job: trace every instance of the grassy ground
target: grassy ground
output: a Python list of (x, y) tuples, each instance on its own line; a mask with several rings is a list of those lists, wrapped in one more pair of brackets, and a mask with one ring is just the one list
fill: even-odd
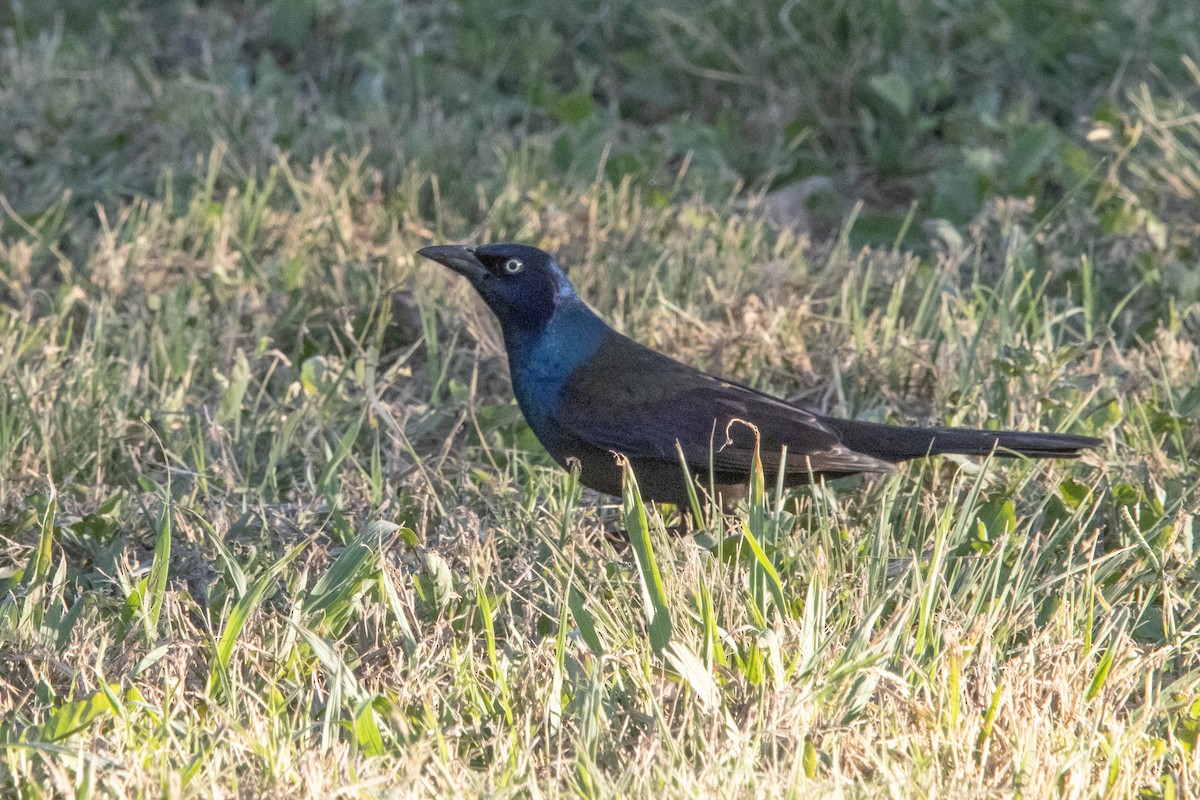
[[(1200, 11), (1192, 4), (1105, 0), (1068, 3), (800, 2), (388, 3), (381, 1), (146, 3), (10, 3), (0, 11), (0, 784), (3, 795), (366, 796), (380, 795), (1191, 797), (1200, 791), (1200, 68)], [(781, 494), (768, 485), (697, 539), (672, 540), (632, 491), (615, 509), (577, 486), (541, 452), (511, 399), (497, 326), (461, 281), (412, 255), (422, 244), (456, 240), (533, 242), (559, 254), (585, 297), (620, 329), (681, 359), (825, 410), (880, 420), (1064, 430), (1104, 437), (1106, 447), (1073, 463), (994, 463), (942, 458), (890, 475)], [(594, 540), (616, 523), (629, 527), (635, 546), (621, 555)]]

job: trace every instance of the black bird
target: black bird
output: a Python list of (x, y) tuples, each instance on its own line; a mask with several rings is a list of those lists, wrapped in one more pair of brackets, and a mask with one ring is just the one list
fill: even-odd
[(893, 426), (820, 415), (742, 385), (703, 372), (654, 351), (614, 331), (580, 299), (558, 263), (544, 251), (522, 244), (432, 246), (418, 252), (467, 278), (497, 316), (503, 332), (514, 392), (525, 418), (541, 443), (562, 467), (578, 460), (581, 483), (605, 494), (621, 495), (623, 472), (614, 455), (620, 452), (630, 460), (645, 499), (686, 505), (688, 496), (676, 442), (700, 486), (707, 486), (711, 460), (713, 483), (726, 502), (745, 494), (755, 446), (755, 432), (735, 419), (753, 423), (761, 437), (761, 457), (768, 486), (776, 482), (785, 445), (784, 483), (789, 486), (808, 482), (811, 476), (838, 477), (863, 472), (893, 471), (896, 463), (933, 454), (954, 454), (1070, 458), (1101, 443), (1097, 438), (1064, 434)]

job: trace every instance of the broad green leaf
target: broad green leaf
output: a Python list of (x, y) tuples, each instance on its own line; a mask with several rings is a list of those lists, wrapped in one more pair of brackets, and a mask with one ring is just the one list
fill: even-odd
[(368, 757), (378, 756), (384, 754), (384, 745), (376, 717), (374, 706), (375, 697), (364, 699), (357, 707), (354, 716), (354, 732), (355, 740), (361, 752)]
[(874, 93), (888, 104), (895, 113), (903, 118), (909, 116), (913, 107), (913, 94), (911, 86), (902, 75), (892, 72), (874, 76), (868, 78), (868, 84)]
[(1005, 184), (1009, 190), (1018, 190), (1032, 178), (1044, 165), (1057, 148), (1060, 141), (1058, 130), (1050, 122), (1037, 122), (1024, 129), (1011, 144), (1005, 154), (1004, 166)]
[(98, 691), (85, 699), (70, 701), (56, 708), (39, 730), (38, 738), (44, 741), (53, 742), (60, 741), (89, 726), (98, 720), (116, 713), (117, 709), (113, 705), (111, 698), (119, 693), (120, 686), (114, 684), (109, 687), (109, 692)]

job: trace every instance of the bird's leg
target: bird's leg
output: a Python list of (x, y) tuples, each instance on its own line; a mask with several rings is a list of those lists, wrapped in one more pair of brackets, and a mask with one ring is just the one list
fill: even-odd
[(604, 530), (600, 538), (614, 548), (617, 552), (623, 552), (629, 545), (629, 538), (628, 531), (624, 529), (614, 529), (610, 530)]
[(694, 516), (690, 508), (680, 507), (678, 511), (679, 516), (679, 520), (676, 524), (666, 528), (666, 532), (671, 536), (680, 537), (686, 536), (696, 532), (696, 528)]

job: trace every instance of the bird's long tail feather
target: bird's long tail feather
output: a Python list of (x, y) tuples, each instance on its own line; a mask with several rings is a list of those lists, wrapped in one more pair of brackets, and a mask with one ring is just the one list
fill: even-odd
[(1084, 450), (1098, 447), (1103, 441), (1092, 437), (1066, 434), (948, 428), (901, 427), (860, 421), (825, 417), (821, 420), (838, 432), (844, 445), (855, 451), (867, 453), (883, 460), (894, 462), (936, 454), (955, 454), (985, 456), (994, 452), (997, 457), (1076, 458)]

